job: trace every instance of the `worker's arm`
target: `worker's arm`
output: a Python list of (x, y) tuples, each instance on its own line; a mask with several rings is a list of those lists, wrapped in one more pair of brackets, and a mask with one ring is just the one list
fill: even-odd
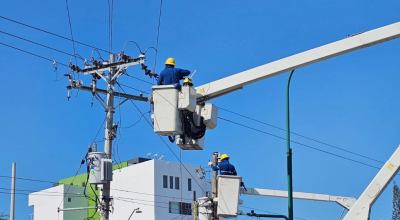
[(157, 85), (163, 85), (163, 82), (164, 74), (160, 74), (160, 75), (157, 80)]
[(188, 70), (183, 69), (179, 69), (179, 75), (182, 80), (184, 76), (188, 76), (191, 72)]
[(214, 171), (216, 171), (220, 170), (219, 166), (217, 165), (218, 166), (211, 165), (211, 169)]

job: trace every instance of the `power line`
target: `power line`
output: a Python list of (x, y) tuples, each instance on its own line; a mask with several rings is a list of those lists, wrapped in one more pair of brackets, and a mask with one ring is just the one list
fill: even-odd
[[(161, 195), (153, 194), (139, 192), (126, 190), (116, 189), (110, 189), (112, 190), (124, 192), (139, 194), (143, 195), (147, 195), (161, 197), (168, 198), (177, 199), (181, 199), (178, 197), (174, 197)], [(193, 201), (190, 199), (185, 199), (183, 200), (188, 200)]]
[(135, 88), (127, 85), (125, 85), (121, 83), (118, 83), (122, 86), (124, 86), (131, 89), (141, 92), (146, 94), (150, 94), (148, 92), (138, 89)]
[(163, 0), (160, 1), (160, 5), (159, 16), (158, 21), (157, 36), (156, 45), (155, 52), (156, 50), (155, 57), (154, 72), (156, 71), (157, 57), (158, 53), (159, 37), (160, 30), (161, 20), (162, 10)]
[[(75, 175), (72, 180), (70, 185), (68, 187), (66, 191), (66, 195), (67, 194), (71, 187), (73, 183), (81, 168), (84, 163), (84, 160), (82, 160), (75, 174)], [(63, 202), (63, 201), (65, 197), (65, 193), (58, 207), (59, 208)]]
[[(365, 158), (373, 161), (378, 162), (383, 164), (384, 162), (379, 160), (353, 152), (336, 146), (320, 141), (294, 132), (290, 132), (290, 133), (306, 139), (309, 140), (325, 145), (342, 151)], [(286, 129), (281, 128), (264, 122), (238, 113), (231, 111), (227, 109), (221, 108), (223, 107), (218, 107), (218, 109), (220, 109), (242, 117), (259, 123), (269, 126), (282, 131), (286, 131)]]
[[(66, 1), (66, 6), (68, 17), (70, 31), (72, 42), (72, 43), (74, 54), (75, 55), (76, 54), (75, 43), (73, 35), (72, 27), (71, 22), (70, 15), (69, 11), (68, 0), (64, 0)], [(76, 56), (74, 56), (75, 58), (75, 65), (77, 65), (77, 63)], [(79, 73), (78, 76), (79, 78)]]
[(79, 44), (92, 48), (97, 49), (104, 52), (108, 53), (112, 53), (112, 52), (105, 50), (102, 49), (94, 46), (71, 39), (45, 30), (29, 25), (12, 19), (4, 17), (5, 16), (0, 16), (0, 18), (25, 26), (42, 32), (58, 37), (67, 40), (72, 41)]
[[(32, 194), (24, 193), (18, 193), (4, 192), (0, 192), (0, 194), (11, 194), (26, 195), (30, 195)], [(32, 195), (39, 196), (64, 196), (60, 194), (60, 195), (43, 194), (39, 194), (37, 193)], [(77, 195), (73, 196), (69, 196), (72, 197), (84, 197), (84, 195), (80, 196)]]
[[(4, 43), (0, 42), (0, 44), (14, 49), (18, 50), (22, 52), (24, 52), (31, 55), (41, 58), (48, 61), (54, 62), (55, 60), (50, 59), (34, 53), (18, 48), (12, 46)], [(64, 66), (69, 67), (68, 65), (61, 63), (58, 62), (56, 63)]]
[(126, 73), (125, 73), (128, 77), (141, 81), (145, 83), (153, 85), (152, 84), (152, 83), (138, 78), (130, 75)]
[[(10, 33), (5, 32), (0, 30), (0, 33), (2, 33), (13, 37), (16, 38), (32, 43), (46, 48), (49, 49), (56, 51), (60, 53), (62, 53), (70, 56), (77, 57), (77, 55), (74, 55), (64, 51), (59, 50), (55, 48), (38, 43), (28, 39), (17, 36)], [(78, 55), (78, 57), (83, 60), (84, 60), (83, 58)]]
[[(365, 163), (352, 159), (336, 154), (323, 150), (304, 144), (295, 141), (291, 141), (291, 143), (293, 143), (318, 151), (335, 156), (346, 160), (361, 164), (367, 166), (377, 169), (379, 169), (381, 168)], [(281, 137), (277, 135), (272, 134), (258, 129), (245, 125), (232, 121), (231, 120), (220, 117), (218, 117), (219, 119), (244, 127), (258, 132), (271, 136), (282, 140), (286, 140), (286, 138)]]
[(13, 178), (22, 180), (27, 181), (39, 182), (46, 183), (52, 183), (50, 184), (59, 183), (57, 182), (49, 181), (45, 180), (41, 180), (28, 178), (17, 177), (13, 177), (4, 175), (0, 175), (0, 178), (11, 178), (9, 179)]

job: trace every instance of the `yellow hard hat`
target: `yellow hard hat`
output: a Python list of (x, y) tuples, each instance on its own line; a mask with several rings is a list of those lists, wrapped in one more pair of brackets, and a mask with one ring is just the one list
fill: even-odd
[(229, 159), (230, 158), (227, 154), (223, 154), (220, 158), (220, 160)]
[(166, 64), (175, 66), (175, 62), (174, 58), (171, 57), (167, 59), (165, 63)]

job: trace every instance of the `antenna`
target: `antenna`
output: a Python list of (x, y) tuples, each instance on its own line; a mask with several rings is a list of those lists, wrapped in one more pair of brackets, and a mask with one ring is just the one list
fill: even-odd
[(151, 159), (150, 157), (151, 153), (150, 151), (148, 154), (147, 152), (147, 157)]
[(158, 154), (157, 153), (152, 156), (156, 159), (157, 159)]
[(164, 156), (165, 155), (161, 155), (158, 159), (158, 160), (162, 160), (162, 159)]

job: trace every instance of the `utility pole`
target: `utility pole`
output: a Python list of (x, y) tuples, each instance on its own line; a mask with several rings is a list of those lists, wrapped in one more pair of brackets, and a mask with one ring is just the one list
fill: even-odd
[[(108, 159), (112, 159), (112, 142), (116, 133), (116, 129), (113, 122), (114, 106), (114, 93), (115, 81), (114, 77), (115, 73), (115, 67), (110, 67), (108, 82), (107, 97), (106, 120), (105, 134), (104, 141), (105, 139), (104, 146), (104, 151), (107, 155)], [(111, 181), (107, 181), (103, 186), (101, 193), (101, 205), (102, 209), (100, 215), (100, 220), (109, 220), (110, 204), (111, 199), (110, 196), (110, 187)], [(115, 55), (110, 53), (110, 58), (109, 62), (111, 64), (115, 62)]]
[(14, 220), (15, 208), (15, 189), (16, 171), (16, 164), (14, 161), (12, 164), (12, 170), (11, 187), (11, 193), (10, 210), (10, 220)]
[[(217, 216), (217, 207), (218, 207), (216, 203), (214, 203), (214, 198), (217, 198), (217, 181), (218, 171), (213, 171), (212, 182), (212, 195), (213, 211), (212, 215), (211, 220), (217, 220), (219, 219)], [(213, 155), (213, 160), (212, 162), (213, 166), (217, 166), (218, 164), (218, 152), (214, 152)]]
[[(87, 91), (92, 93), (93, 98), (97, 99), (106, 112), (106, 120), (104, 142), (104, 157), (101, 157), (101, 154), (92, 154), (92, 159), (97, 162), (91, 162), (91, 167), (99, 166), (99, 170), (90, 169), (94, 173), (90, 173), (89, 180), (90, 184), (97, 184), (100, 190), (100, 204), (95, 207), (79, 207), (82, 209), (87, 209), (98, 208), (100, 215), (100, 220), (109, 220), (109, 215), (112, 210), (111, 205), (112, 201), (110, 189), (112, 178), (112, 141), (116, 138), (118, 126), (113, 122), (113, 115), (116, 109), (120, 107), (124, 103), (129, 100), (146, 101), (149, 99), (141, 94), (137, 96), (125, 93), (115, 92), (115, 86), (119, 77), (125, 74), (128, 67), (134, 65), (141, 65), (141, 69), (145, 71), (145, 75), (156, 78), (157, 74), (152, 73), (144, 64), (146, 56), (142, 53), (136, 58), (129, 57), (122, 52), (118, 56), (118, 62), (115, 54), (110, 54), (110, 58), (108, 62), (103, 60), (103, 62), (98, 61), (91, 57), (91, 64), (85, 59), (85, 68), (70, 64), (71, 72), (81, 73), (85, 75), (91, 75), (93, 78), (90, 86), (84, 86), (82, 80), (75, 80), (70, 73), (63, 75), (69, 77), (69, 84), (67, 87), (68, 93), (67, 98), (70, 99), (71, 89), (77, 89), (80, 91)], [(97, 80), (104, 80), (107, 84), (107, 90), (97, 88)], [(114, 106), (114, 96), (125, 98), (118, 105)], [(103, 100), (99, 94), (105, 94), (108, 100)], [(61, 211), (67, 211), (71, 209), (62, 209)], [(105, 74), (106, 70), (110, 73)]]

